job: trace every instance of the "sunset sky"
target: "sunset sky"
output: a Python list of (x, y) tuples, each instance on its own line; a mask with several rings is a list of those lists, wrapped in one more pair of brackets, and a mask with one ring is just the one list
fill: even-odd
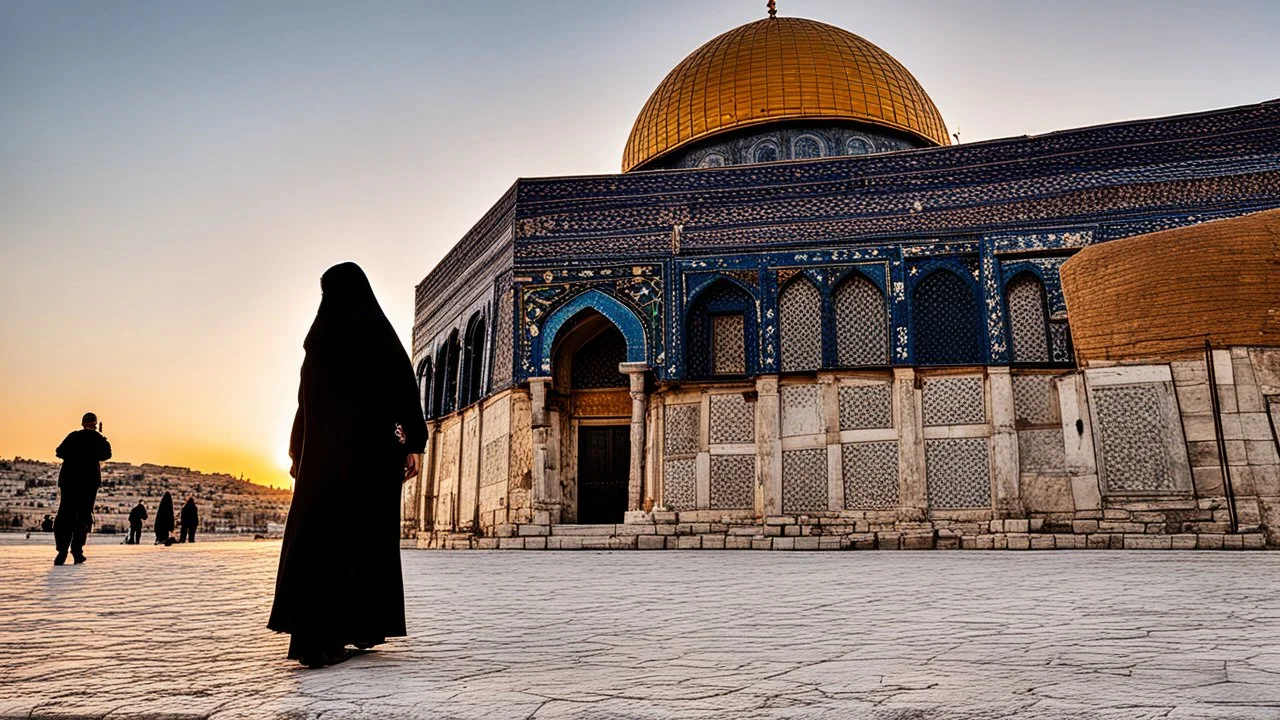
[[(318, 276), (330, 265), (350, 259), (364, 266), (390, 319), (408, 344), (414, 286), (517, 177), (617, 172), (627, 131), (651, 91), (684, 56), (718, 33), (764, 16), (764, 0), (437, 2), (96, 2), (7, 0), (0, 10), (0, 455), (52, 459), (53, 449), (87, 409), (99, 413), (119, 460), (187, 465), (287, 486), (287, 434), (294, 411), (302, 341), (319, 300)], [(1258, 102), (1280, 97), (1280, 2), (1019, 1), (779, 0), (779, 14), (811, 17), (855, 32), (884, 48), (914, 73), (964, 142)]]

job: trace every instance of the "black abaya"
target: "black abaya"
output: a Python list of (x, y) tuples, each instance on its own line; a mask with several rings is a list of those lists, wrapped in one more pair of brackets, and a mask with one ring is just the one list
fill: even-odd
[(175, 520), (172, 497), (170, 493), (166, 492), (162, 498), (157, 509), (154, 524), (154, 529), (157, 543), (163, 543), (169, 538), (175, 526)]
[[(323, 300), (305, 344), (298, 406), (289, 449), (296, 466), (296, 483), (283, 541), (269, 629), (292, 634), (288, 657), (298, 659), (337, 650), (348, 644), (375, 644), (406, 633), (399, 547), (401, 489), (406, 454), (423, 452), (427, 436), (412, 366), (396, 334), (382, 312), (362, 271), (350, 262), (329, 269), (321, 279)], [(397, 424), (403, 431), (404, 443), (396, 435)]]

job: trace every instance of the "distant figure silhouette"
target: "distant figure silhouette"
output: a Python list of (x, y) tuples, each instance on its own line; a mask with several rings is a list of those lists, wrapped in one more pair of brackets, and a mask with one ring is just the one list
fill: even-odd
[(141, 499), (138, 504), (131, 510), (129, 517), (129, 532), (126, 540), (126, 544), (139, 544), (141, 535), (143, 521), (148, 518), (148, 513)]
[(181, 514), (180, 518), (181, 522), (180, 543), (195, 542), (196, 530), (198, 526), (198, 510), (193, 498), (189, 497), (181, 510)]
[(56, 455), (63, 460), (59, 475), (60, 502), (53, 525), (57, 553), (54, 565), (64, 565), (69, 548), (77, 565), (86, 561), (83, 550), (92, 522), (92, 513), (101, 480), (101, 462), (111, 457), (110, 443), (97, 431), (98, 423), (96, 415), (91, 412), (82, 416), (82, 429), (70, 433), (56, 449)]
[(51, 515), (46, 514), (43, 519), (41, 526), (41, 532), (52, 532), (54, 528), (54, 521)]
[(157, 544), (172, 544), (171, 534), (175, 526), (175, 521), (172, 496), (170, 492), (165, 492), (157, 508), (154, 525), (154, 530)]
[[(295, 490), (285, 529), (269, 629), (292, 634), (288, 657), (313, 668), (347, 659), (346, 644), (366, 648), (406, 634), (399, 546), (399, 510), (402, 481), (416, 472), (427, 437), (413, 371), (399, 338), (382, 311), (363, 271), (351, 262), (332, 267), (321, 277), (322, 302), (306, 339), (297, 410), (290, 441)], [(353, 524), (362, 530), (346, 537), (336, 530)]]

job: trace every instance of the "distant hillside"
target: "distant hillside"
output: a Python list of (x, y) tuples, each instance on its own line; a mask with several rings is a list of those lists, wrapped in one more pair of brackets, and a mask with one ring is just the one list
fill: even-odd
[[(150, 516), (143, 528), (150, 530), (155, 511), (164, 492), (172, 493), (176, 512), (188, 497), (194, 497), (199, 509), (201, 532), (278, 532), (285, 519), (292, 497), (291, 491), (262, 486), (225, 474), (209, 474), (183, 467), (108, 462), (103, 464), (103, 482), (95, 507), (95, 532), (125, 532), (128, 514), (139, 499), (144, 502)], [(44, 516), (56, 513), (58, 464), (19, 458), (0, 460), (0, 521), (5, 529), (24, 530), (38, 528)]]

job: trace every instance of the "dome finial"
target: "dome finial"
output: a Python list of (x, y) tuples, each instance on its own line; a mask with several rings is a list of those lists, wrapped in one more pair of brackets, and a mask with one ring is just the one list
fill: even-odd
[(777, 13), (776, 0), (768, 0), (767, 4), (768, 16), (771, 18), (775, 18)]

